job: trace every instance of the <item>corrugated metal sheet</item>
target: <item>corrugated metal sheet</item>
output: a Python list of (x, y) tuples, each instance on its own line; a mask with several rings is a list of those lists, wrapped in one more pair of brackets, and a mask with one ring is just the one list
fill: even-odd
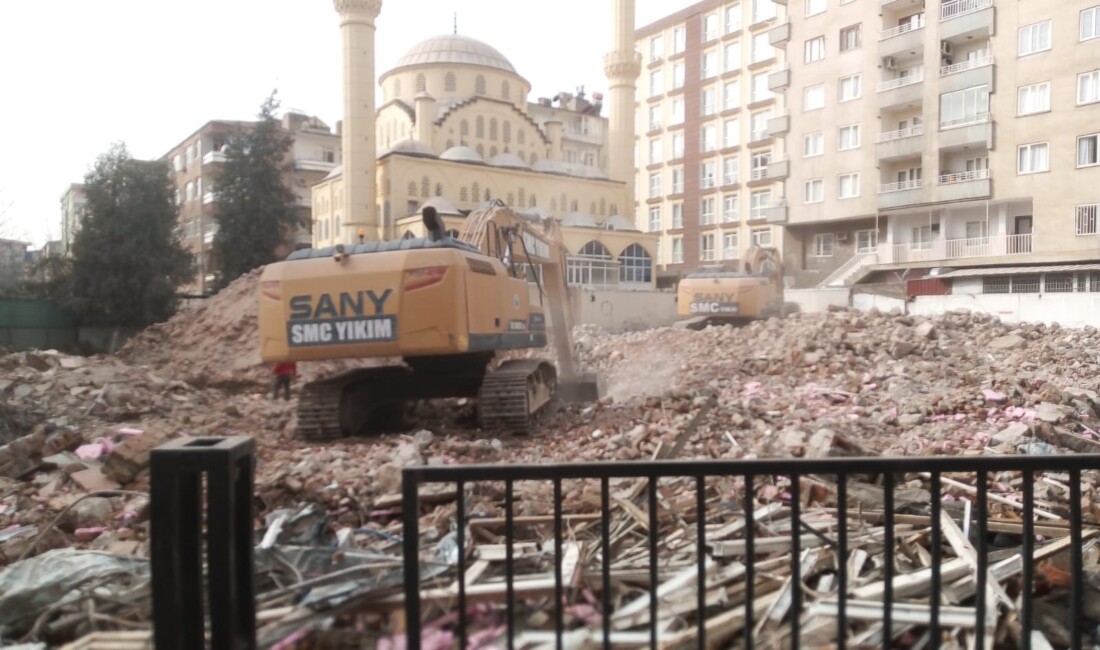
[(960, 277), (967, 277), (997, 275), (1049, 273), (1064, 273), (1082, 271), (1100, 271), (1100, 263), (1091, 263), (1089, 264), (1063, 265), (1031, 266), (997, 267), (981, 267), (955, 270), (935, 276), (926, 276), (926, 278), (937, 278), (946, 279)]
[(911, 280), (907, 282), (906, 292), (908, 297), (946, 295), (951, 293), (951, 284), (950, 280), (945, 280), (940, 277)]

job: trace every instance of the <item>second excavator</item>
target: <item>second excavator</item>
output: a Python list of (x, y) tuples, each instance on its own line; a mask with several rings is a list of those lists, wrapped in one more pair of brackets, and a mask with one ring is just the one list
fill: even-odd
[(677, 328), (700, 329), (712, 324), (737, 324), (785, 314), (781, 256), (776, 248), (754, 246), (747, 251), (741, 269), (702, 269), (685, 276), (677, 286), (677, 309), (680, 320), (676, 324)]
[[(422, 216), (428, 237), (296, 251), (285, 261), (268, 265), (262, 273), (259, 300), (260, 351), (264, 362), (360, 358), (382, 360), (386, 365), (356, 369), (304, 385), (299, 395), (297, 433), (307, 439), (321, 439), (399, 429), (406, 404), (413, 400), (455, 397), (477, 398), (478, 424), (483, 428), (528, 431), (556, 397), (573, 402), (599, 399), (596, 377), (579, 373), (573, 356), (571, 311), (564, 276), (565, 255), (559, 226), (552, 218), (539, 222), (527, 219), (498, 201), (469, 214), (459, 239), (448, 236), (434, 207), (425, 207)], [(552, 336), (557, 365), (541, 359), (497, 359), (499, 352), (546, 347)], [(533, 293), (527, 277), (535, 278), (538, 291)]]

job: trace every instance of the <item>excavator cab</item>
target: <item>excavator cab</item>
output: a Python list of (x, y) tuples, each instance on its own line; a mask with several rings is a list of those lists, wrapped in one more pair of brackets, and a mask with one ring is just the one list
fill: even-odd
[(777, 249), (769, 247), (753, 247), (748, 250), (740, 268), (727, 268), (723, 267), (705, 268), (687, 275), (678, 284), (676, 301), (679, 320), (675, 325), (680, 328), (701, 329), (711, 324), (737, 324), (784, 314), (784, 301), (781, 258)]

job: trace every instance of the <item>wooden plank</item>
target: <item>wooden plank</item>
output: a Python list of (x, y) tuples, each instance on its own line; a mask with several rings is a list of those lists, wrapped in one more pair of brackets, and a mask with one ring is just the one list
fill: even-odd
[[(452, 487), (442, 489), (426, 487), (420, 490), (418, 494), (418, 503), (420, 506), (431, 505), (436, 505), (453, 501), (456, 497), (456, 490)], [(400, 507), (402, 504), (402, 494), (398, 493), (383, 495), (374, 500), (372, 504), (373, 509), (380, 510)]]
[[(930, 567), (902, 575), (895, 575), (893, 580), (894, 598), (902, 598), (926, 595), (931, 585), (932, 571)], [(969, 561), (960, 558), (956, 558), (941, 564), (941, 577), (944, 582), (956, 580), (968, 574), (971, 566)], [(871, 600), (882, 597), (885, 592), (885, 581), (878, 581), (856, 589), (852, 591), (853, 597), (858, 600)]]
[[(931, 606), (914, 603), (894, 602), (892, 609), (892, 619), (894, 623), (924, 625), (931, 624)], [(940, 624), (944, 627), (974, 628), (976, 620), (977, 608), (954, 606), (941, 606), (940, 611)], [(846, 617), (850, 620), (882, 621), (884, 604), (880, 601), (848, 600), (846, 604)], [(836, 617), (840, 613), (837, 599), (828, 599), (812, 603), (808, 609), (810, 616), (823, 616)]]
[[(514, 523), (515, 527), (523, 526), (553, 524), (555, 518), (551, 515), (542, 515), (540, 516), (522, 516), (514, 517)], [(506, 518), (478, 518), (470, 519), (467, 524), (469, 528), (489, 528), (506, 525)], [(563, 514), (562, 518), (563, 524), (600, 521), (601, 517), (599, 513), (590, 514)]]
[[(756, 538), (753, 545), (756, 556), (777, 552), (789, 552), (791, 548), (791, 538), (787, 536), (777, 537)], [(742, 557), (746, 555), (746, 540), (732, 540), (708, 543), (712, 550), (713, 556), (717, 558)], [(814, 535), (801, 535), (799, 539), (803, 549), (816, 548), (826, 545), (821, 539)]]
[[(722, 540), (745, 529), (746, 522), (746, 518), (741, 518), (716, 530), (707, 532), (707, 539), (717, 541)], [(769, 519), (773, 515), (787, 508), (781, 503), (777, 502), (773, 502), (762, 507), (754, 511), (754, 521), (758, 523)]]
[[(772, 624), (779, 624), (788, 612), (793, 600), (792, 575), (784, 583), (772, 607), (767, 613), (766, 618)], [(800, 575), (805, 577), (817, 563), (820, 552), (816, 550), (805, 550), (800, 560)], [(801, 583), (796, 587), (801, 589)]]
[[(726, 642), (745, 626), (744, 607), (736, 607), (707, 619), (705, 624), (706, 642), (706, 649), (726, 647)], [(665, 650), (679, 649), (697, 646), (697, 626), (693, 625), (681, 632), (658, 639), (658, 648)], [(777, 595), (771, 595), (766, 597), (760, 597), (753, 605), (753, 618), (758, 620), (772, 604)]]
[[(690, 586), (696, 585), (698, 577), (698, 567), (690, 567), (683, 570), (671, 579), (659, 585), (656, 590), (656, 596), (659, 603), (665, 601), (669, 595)], [(641, 612), (645, 612), (648, 620), (648, 613), (651, 600), (648, 592), (617, 609), (612, 616), (613, 623), (634, 619)], [(708, 557), (705, 560), (705, 570), (708, 575), (713, 572), (717, 565), (712, 558)]]
[[(1006, 505), (1022, 511), (1024, 508), (1023, 504), (991, 492), (987, 492), (987, 498), (992, 501)], [(942, 484), (949, 485), (972, 494), (977, 494), (977, 487), (945, 477), (941, 476), (941, 480)], [(1032, 508), (1035, 516), (1053, 520), (1061, 520), (1062, 518), (1058, 515), (1035, 508)], [(919, 473), (919, 476), (930, 479), (931, 475), (928, 473)]]
[[(492, 562), (507, 561), (507, 544), (480, 544), (474, 547), (474, 557), (480, 559)], [(513, 558), (517, 560), (524, 558), (536, 557), (552, 551), (552, 547), (544, 550), (541, 545), (533, 542), (513, 543)]]

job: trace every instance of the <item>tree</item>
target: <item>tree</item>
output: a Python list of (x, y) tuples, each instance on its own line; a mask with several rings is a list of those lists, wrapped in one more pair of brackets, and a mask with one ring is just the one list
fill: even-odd
[(292, 145), (291, 136), (283, 131), (274, 114), (279, 105), (274, 92), (262, 103), (256, 125), (246, 131), (242, 130), (228, 144), (223, 171), (216, 181), (214, 191), (217, 203), (216, 221), (218, 226), (213, 245), (219, 288), (257, 267), (276, 261), (276, 250), (300, 223), (296, 214), (294, 193), (284, 185), (283, 176), (286, 166), (286, 157)]
[(142, 327), (171, 317), (177, 305), (176, 288), (191, 277), (191, 258), (179, 242), (174, 186), (167, 163), (159, 161), (140, 161), (132, 159), (124, 144), (119, 143), (98, 158), (93, 169), (86, 177), (87, 215), (73, 243), (71, 271), (73, 306), (87, 323)]

